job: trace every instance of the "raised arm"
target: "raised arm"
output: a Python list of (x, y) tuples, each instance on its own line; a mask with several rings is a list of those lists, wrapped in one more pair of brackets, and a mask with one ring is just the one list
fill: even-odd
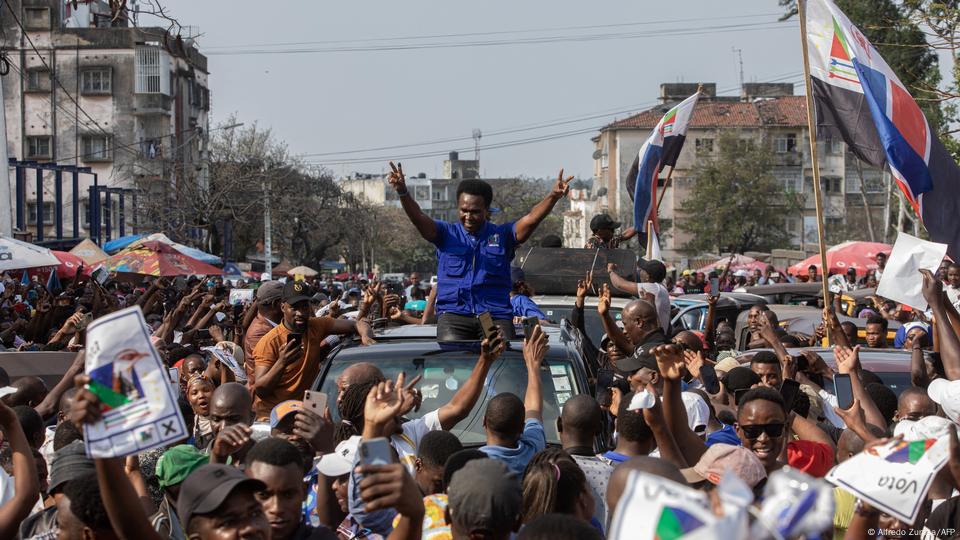
[(632, 296), (639, 296), (639, 284), (624, 278), (617, 273), (617, 265), (613, 263), (608, 263), (607, 268), (611, 285), (615, 288)]
[(696, 464), (706, 450), (706, 443), (690, 429), (686, 413), (686, 409), (682, 400), (681, 380), (683, 363), (682, 350), (678, 345), (658, 345), (652, 352), (656, 358), (663, 382), (663, 413), (667, 426), (673, 435), (682, 453), (685, 460), (688, 464)]
[(480, 356), (473, 370), (468, 378), (458, 390), (447, 404), (443, 405), (438, 411), (439, 422), (444, 430), (450, 430), (458, 423), (466, 418), (476, 404), (483, 389), (485, 379), (492, 365), (504, 350), (506, 344), (498, 330), (497, 335), (492, 338), (484, 339), (481, 344), (481, 351)]
[(31, 510), (39, 495), (39, 487), (33, 455), (24, 433), (14, 411), (4, 403), (0, 402), (0, 426), (6, 439), (8, 440), (12, 454), (14, 486), (14, 496), (0, 507), (0, 538), (14, 538), (22, 521), (30, 514)]
[(331, 333), (336, 334), (357, 334), (361, 339), (362, 345), (369, 345), (377, 342), (373, 338), (373, 331), (369, 324), (365, 321), (353, 321), (342, 319), (335, 319), (331, 327)]
[(388, 178), (391, 185), (396, 191), (399, 197), (402, 208), (421, 236), (426, 240), (432, 243), (436, 241), (438, 234), (436, 223), (430, 217), (423, 213), (419, 205), (409, 193), (405, 181), (405, 177), (402, 168), (402, 164), (390, 162), (391, 172)]
[(540, 366), (549, 348), (547, 344), (548, 339), (539, 324), (524, 341), (523, 354), (527, 369), (527, 385), (524, 398), (525, 414), (525, 419), (535, 419), (542, 422), (542, 393), (540, 375)]
[(557, 202), (559, 202), (569, 192), (569, 182), (574, 178), (570, 176), (564, 179), (563, 174), (563, 169), (561, 169), (557, 180), (551, 192), (540, 202), (532, 208), (530, 212), (518, 220), (515, 225), (516, 239), (518, 243), (522, 243), (531, 237), (537, 227), (553, 209)]
[(873, 400), (866, 391), (860, 377), (859, 345), (852, 348), (838, 347), (833, 348), (838, 373), (843, 374), (849, 374), (854, 397), (864, 412), (866, 422), (883, 428), (887, 427), (886, 420)]
[(626, 335), (615, 322), (610, 314), (609, 310), (611, 302), (611, 296), (608, 284), (604, 284), (601, 289), (597, 308), (605, 332), (621, 352), (626, 355), (631, 355), (635, 352), (635, 348)]
[(960, 340), (949, 323), (949, 316), (945, 306), (947, 302), (944, 296), (941, 281), (935, 278), (929, 270), (921, 269), (923, 280), (922, 290), (924, 298), (928, 303), (938, 324), (937, 329), (941, 358), (947, 380), (960, 380)]

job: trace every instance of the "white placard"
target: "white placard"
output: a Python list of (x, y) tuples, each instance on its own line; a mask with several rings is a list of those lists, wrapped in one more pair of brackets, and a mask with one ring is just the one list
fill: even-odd
[(228, 300), (230, 305), (238, 305), (252, 302), (255, 290), (251, 289), (230, 289)]
[(614, 514), (608, 540), (652, 540), (669, 532), (683, 534), (685, 539), (688, 534), (701, 538), (713, 536), (709, 534), (702, 536), (719, 520), (711, 512), (706, 494), (675, 482), (656, 476), (635, 471), (631, 473)]
[(92, 379), (87, 388), (99, 397), (104, 408), (102, 418), (95, 423), (84, 425), (84, 441), (87, 454), (94, 458), (106, 458), (130, 455), (184, 439), (186, 435), (186, 428), (173, 390), (168, 381), (168, 373), (150, 339), (140, 307), (130, 307), (95, 320), (88, 326), (86, 339), (85, 372)]
[(919, 272), (920, 268), (936, 272), (947, 251), (947, 245), (928, 241), (900, 232), (884, 269), (876, 291), (877, 295), (899, 302), (920, 310), (926, 310), (927, 303), (922, 294), (922, 276)]
[[(833, 468), (824, 479), (846, 490), (886, 513), (908, 523), (913, 523), (926, 496), (935, 475), (946, 463), (948, 458), (949, 438), (943, 437), (924, 441), (894, 441), (865, 450)], [(924, 446), (922, 454), (916, 459), (916, 455), (921, 451)]]
[(201, 350), (209, 352), (215, 358), (220, 361), (221, 365), (226, 365), (234, 375), (237, 382), (245, 383), (247, 380), (246, 372), (231, 353), (225, 350), (215, 346), (201, 348)]

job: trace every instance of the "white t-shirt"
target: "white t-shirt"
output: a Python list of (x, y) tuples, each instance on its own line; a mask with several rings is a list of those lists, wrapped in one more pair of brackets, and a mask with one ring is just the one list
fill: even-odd
[(400, 463), (404, 464), (410, 474), (414, 474), (414, 464), (420, 442), (427, 433), (434, 430), (442, 430), (439, 418), (439, 410), (434, 410), (418, 419), (407, 421), (401, 425), (402, 433), (392, 435), (390, 440), (393, 447), (397, 451)]
[(638, 283), (638, 296), (642, 297), (642, 292), (647, 292), (655, 296), (655, 305), (660, 325), (664, 332), (669, 335), (670, 321), (670, 297), (668, 292), (662, 284), (656, 283)]

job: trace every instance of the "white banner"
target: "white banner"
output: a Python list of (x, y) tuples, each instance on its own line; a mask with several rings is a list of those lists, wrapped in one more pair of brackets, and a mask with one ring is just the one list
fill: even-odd
[(900, 232), (894, 245), (876, 290), (877, 295), (922, 310), (926, 310), (927, 304), (921, 292), (922, 276), (919, 272), (920, 268), (936, 272), (947, 251), (947, 245), (928, 241)]

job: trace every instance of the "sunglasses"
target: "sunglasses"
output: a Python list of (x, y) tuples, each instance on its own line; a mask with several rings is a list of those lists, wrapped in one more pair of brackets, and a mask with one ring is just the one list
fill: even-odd
[(770, 438), (778, 438), (783, 435), (785, 424), (783, 423), (772, 423), (770, 424), (744, 425), (739, 426), (742, 430), (746, 438), (751, 439), (758, 439), (764, 431)]

